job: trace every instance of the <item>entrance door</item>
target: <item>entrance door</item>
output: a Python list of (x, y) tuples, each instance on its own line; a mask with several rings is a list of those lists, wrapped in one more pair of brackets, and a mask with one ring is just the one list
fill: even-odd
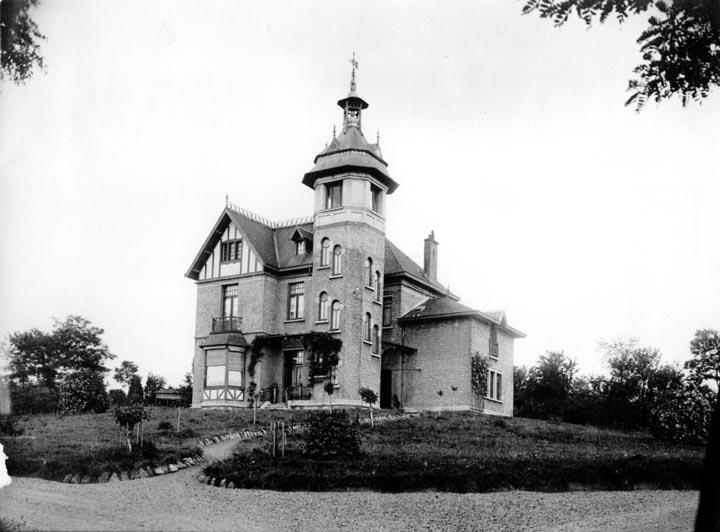
[(381, 369), (380, 390), (380, 408), (384, 408), (389, 409), (392, 405), (392, 369)]

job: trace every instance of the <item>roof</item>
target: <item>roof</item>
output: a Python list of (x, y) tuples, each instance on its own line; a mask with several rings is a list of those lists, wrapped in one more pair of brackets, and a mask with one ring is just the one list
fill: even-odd
[(456, 295), (449, 294), (449, 289), (437, 281), (431, 279), (425, 274), (424, 269), (411, 259), (390, 241), (386, 238), (385, 251), (385, 259), (384, 276), (393, 275), (405, 275), (422, 284), (431, 290), (441, 294), (445, 294), (454, 299), (458, 299)]
[(296, 248), (292, 238), (297, 233), (308, 239), (312, 239), (313, 229), (313, 216), (280, 222), (272, 222), (237, 206), (228, 204), (222, 212), (215, 225), (186, 273), (187, 277), (197, 280), (200, 272), (208, 257), (212, 252), (228, 224), (232, 222), (243, 234), (248, 244), (252, 247), (264, 264), (273, 269), (291, 268), (301, 266), (310, 266), (312, 262), (312, 255), (296, 255)]
[[(524, 338), (526, 335), (520, 331), (507, 325), (504, 311), (489, 313), (485, 313), (471, 308), (462, 304), (448, 296), (444, 296), (431, 299), (412, 309), (407, 313), (399, 318), (401, 322), (408, 322), (422, 320), (432, 320), (459, 317), (466, 317), (478, 319), (482, 321), (500, 326), (500, 328), (514, 338)], [(501, 319), (497, 319), (499, 314), (501, 314)]]
[(387, 164), (382, 157), (378, 144), (372, 144), (367, 141), (359, 127), (355, 125), (347, 125), (339, 136), (335, 137), (328, 146), (317, 155), (314, 160), (314, 166), (303, 178), (303, 184), (313, 188), (315, 181), (319, 178), (334, 175), (345, 172), (354, 171), (368, 174), (374, 177), (388, 188), (388, 194), (393, 192), (399, 186), (390, 176), (387, 170)]

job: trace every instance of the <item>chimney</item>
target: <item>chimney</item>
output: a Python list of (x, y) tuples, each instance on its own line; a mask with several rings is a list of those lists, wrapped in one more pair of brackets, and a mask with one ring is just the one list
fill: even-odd
[(437, 254), (438, 242), (435, 241), (434, 236), (434, 231), (432, 231), (424, 241), (424, 272), (426, 276), (432, 280), (437, 280)]

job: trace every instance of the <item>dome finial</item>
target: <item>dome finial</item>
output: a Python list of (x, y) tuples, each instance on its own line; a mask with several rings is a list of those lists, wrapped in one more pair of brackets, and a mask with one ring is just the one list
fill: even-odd
[(353, 50), (353, 54), (350, 62), (352, 66), (352, 70), (350, 88), (351, 93), (356, 91), (356, 82), (355, 78), (356, 74), (356, 69), (359, 69), (359, 64), (355, 57), (355, 53)]

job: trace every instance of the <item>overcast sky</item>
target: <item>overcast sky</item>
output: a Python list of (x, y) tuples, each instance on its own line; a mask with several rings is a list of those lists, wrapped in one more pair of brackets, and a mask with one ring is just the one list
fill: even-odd
[(631, 70), (639, 61), (636, 40), (648, 15), (642, 15), (621, 26), (614, 21), (588, 30), (578, 21), (559, 29), (535, 16), (521, 16), (522, 1), (450, 2), (150, 2), (42, 1), (34, 16), (47, 39), (42, 46), (48, 70), (19, 87), (3, 82), (0, 106), (0, 335), (33, 327), (50, 328), (52, 317), (80, 314), (106, 330), (105, 339), (118, 358), (138, 361), (142, 374), (158, 373), (175, 386), (192, 364), (196, 284), (183, 276), (224, 206), (225, 193), (235, 203), (275, 221), (312, 214), (312, 192), (300, 182), (342, 118), (335, 102), (348, 91), (351, 53), (358, 54), (358, 93), (371, 104), (363, 117), (365, 136), (372, 140), (380, 129), (382, 151), (400, 188), (388, 199), (387, 236), (421, 264), (423, 239), (432, 228), (439, 243), (439, 276), (466, 304), (482, 310), (506, 309), (510, 323), (528, 336), (516, 342), (516, 364), (530, 364), (546, 350), (562, 350), (577, 359), (584, 373), (604, 370), (596, 340), (628, 335), (661, 349), (666, 360), (684, 360), (695, 329), (720, 327), (719, 155), (720, 99), (717, 92), (701, 104), (650, 103), (640, 115), (623, 106)]

